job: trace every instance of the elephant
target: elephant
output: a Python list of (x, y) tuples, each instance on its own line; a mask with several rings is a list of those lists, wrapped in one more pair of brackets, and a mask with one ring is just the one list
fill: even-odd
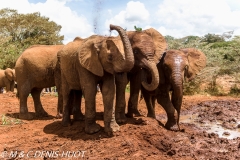
[[(57, 76), (56, 71), (55, 73), (57, 61), (57, 52), (65, 45), (33, 45), (25, 50), (19, 57), (16, 62), (15, 69), (16, 74), (17, 90), (17, 95), (20, 100), (20, 111), (19, 118), (29, 120), (35, 118), (30, 114), (28, 113), (27, 100), (28, 95), (31, 93), (34, 103), (35, 112), (36, 117), (43, 117), (48, 115), (46, 111), (43, 109), (40, 98), (41, 91), (45, 88), (51, 87), (56, 85), (57, 88), (59, 88), (58, 84), (60, 84), (59, 79), (60, 75)], [(58, 100), (58, 113), (62, 107), (59, 106), (61, 105), (59, 102), (61, 100)]]
[[(167, 44), (163, 36), (156, 30), (152, 28), (150, 28), (142, 31), (127, 31), (127, 34), (131, 43), (131, 48), (132, 46), (135, 61), (134, 66), (131, 71), (120, 74), (116, 74), (115, 78), (116, 82), (116, 109), (115, 114), (117, 123), (125, 123), (127, 119), (125, 113), (126, 104), (125, 95), (125, 90), (126, 86), (130, 81), (130, 95), (128, 103), (128, 108), (127, 117), (133, 117), (133, 113), (137, 116), (141, 115), (140, 114), (137, 109), (138, 100), (140, 88), (141, 90), (141, 85), (143, 85), (145, 89), (151, 91), (156, 89), (159, 84), (159, 76), (158, 71), (156, 65), (160, 60), (164, 52), (167, 48)], [(146, 82), (146, 77), (141, 77), (141, 71), (143, 69), (147, 70), (151, 76), (151, 82)]]
[(85, 132), (88, 134), (92, 134), (98, 132), (100, 128), (95, 119), (96, 115), (96, 101), (95, 99), (97, 91), (97, 84), (101, 85), (100, 86), (103, 99), (104, 109), (104, 131), (108, 133), (119, 130), (119, 127), (115, 120), (114, 108), (115, 96), (115, 73), (124, 73), (130, 71), (134, 64), (134, 60), (133, 53), (130, 42), (125, 31), (120, 26), (110, 25), (110, 30), (115, 30), (119, 33), (119, 37), (109, 37), (97, 35), (93, 35), (85, 39), (78, 39), (79, 43), (80, 43), (78, 47), (74, 47), (74, 43), (71, 42), (64, 46), (58, 53), (61, 75), (61, 85), (63, 100), (63, 114), (62, 125), (67, 127), (70, 123), (70, 113), (72, 108), (70, 104), (74, 102), (70, 102), (72, 92), (78, 91), (79, 95), (83, 94), (85, 99)]
[(15, 74), (15, 70), (13, 69), (8, 68), (4, 70), (0, 70), (0, 88), (2, 87), (6, 87), (6, 92), (10, 92), (9, 91), (13, 92), (14, 90), (15, 81), (16, 79)]
[[(141, 92), (146, 104), (148, 111), (147, 117), (156, 118), (155, 111), (155, 103), (156, 99), (159, 104), (163, 107), (167, 114), (168, 119), (165, 125), (165, 128), (171, 130), (175, 131), (180, 130), (179, 121), (182, 102), (183, 96), (183, 84), (184, 80), (187, 82), (193, 79), (206, 65), (206, 57), (204, 53), (194, 48), (183, 48), (185, 49), (175, 50), (173, 49), (166, 51), (157, 66), (160, 77), (159, 85), (156, 90), (151, 91), (147, 91), (142, 85)], [(143, 74), (147, 74), (148, 80), (151, 80), (151, 76), (143, 70)], [(177, 118), (175, 115), (175, 109), (177, 112)], [(171, 99), (169, 94), (171, 93)]]

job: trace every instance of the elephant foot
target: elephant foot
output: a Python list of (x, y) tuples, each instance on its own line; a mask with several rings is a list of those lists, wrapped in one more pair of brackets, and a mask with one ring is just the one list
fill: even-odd
[(43, 111), (42, 112), (38, 112), (35, 114), (37, 118), (48, 117), (49, 116), (47, 112)]
[(79, 114), (74, 114), (73, 116), (73, 120), (76, 121), (84, 121), (84, 115), (81, 113), (77, 113)]
[(35, 118), (34, 117), (33, 114), (27, 113), (20, 113), (19, 115), (19, 119), (27, 120), (31, 120)]
[(67, 120), (63, 118), (62, 121), (62, 125), (63, 127), (67, 127), (72, 125), (71, 122), (71, 120), (69, 119)]
[(92, 134), (98, 132), (100, 129), (100, 125), (94, 122), (95, 123), (89, 124), (85, 124), (85, 132), (88, 134)]
[(127, 119), (125, 115), (125, 113), (116, 113), (115, 119), (116, 117), (116, 122), (119, 124), (126, 123)]
[(105, 123), (104, 130), (107, 134), (108, 133), (116, 132), (120, 130), (120, 126), (117, 124), (115, 120), (111, 121), (110, 123), (108, 122)]
[(125, 115), (128, 116), (126, 117), (133, 118), (133, 114), (135, 117), (139, 117), (142, 116), (138, 110), (136, 109), (132, 109), (132, 111), (127, 111), (129, 112)]
[(61, 119), (62, 118), (62, 114), (58, 113), (55, 117), (58, 119)]
[(133, 113), (132, 112), (128, 112), (126, 115), (126, 117), (131, 118), (133, 118)]
[(165, 128), (172, 131), (179, 131), (180, 129), (178, 125), (176, 124), (178, 123), (173, 122), (169, 122), (169, 121), (165, 124)]

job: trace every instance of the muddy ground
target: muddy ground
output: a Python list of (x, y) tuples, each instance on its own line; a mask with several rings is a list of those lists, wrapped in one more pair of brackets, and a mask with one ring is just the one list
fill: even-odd
[[(75, 122), (72, 126), (66, 127), (61, 127), (61, 120), (55, 118), (56, 113), (57, 97), (55, 94), (44, 94), (41, 98), (45, 110), (49, 113), (49, 117), (29, 121), (18, 119), (19, 105), (18, 99), (12, 94), (0, 94), (0, 114), (1, 118), (0, 133), (0, 159), (75, 159), (150, 159), (181, 159), (185, 160), (192, 159), (240, 159), (240, 98), (226, 97), (218, 97), (198, 95), (192, 96), (184, 96), (180, 123), (181, 129), (180, 133), (166, 130), (163, 125), (166, 121), (166, 115), (160, 105), (156, 105), (157, 120), (145, 117), (147, 113), (144, 100), (139, 102), (139, 109), (143, 116), (129, 119), (126, 124), (121, 125), (120, 131), (111, 136), (105, 134), (102, 127), (100, 132), (92, 135), (88, 135), (84, 133), (84, 122)], [(97, 95), (97, 121), (103, 128), (103, 105), (100, 92)], [(29, 111), (34, 112), (33, 105), (33, 101), (30, 96), (28, 99)]]

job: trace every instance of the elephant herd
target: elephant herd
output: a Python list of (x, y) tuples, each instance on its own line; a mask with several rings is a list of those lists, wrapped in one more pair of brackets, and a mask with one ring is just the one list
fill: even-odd
[[(71, 124), (70, 114), (74, 120), (84, 120), (85, 124), (85, 132), (90, 134), (100, 131), (100, 126), (96, 122), (96, 100), (97, 86), (99, 85), (101, 91), (104, 108), (104, 128), (105, 132), (113, 132), (119, 130), (119, 123), (126, 123), (127, 117), (140, 116), (137, 106), (140, 89), (146, 104), (148, 111), (147, 117), (156, 118), (155, 113), (155, 100), (165, 109), (168, 119), (165, 128), (172, 130), (179, 130), (179, 119), (183, 95), (183, 81), (192, 79), (206, 66), (206, 56), (200, 51), (193, 48), (188, 48), (177, 50), (168, 50), (166, 41), (162, 35), (156, 30), (152, 28), (141, 31), (126, 31), (118, 26), (110, 25), (110, 30), (116, 30), (120, 36), (107, 36), (93, 35), (87, 38), (76, 37), (73, 41), (65, 45), (35, 45), (30, 47), (23, 52), (16, 61), (15, 70), (15, 79), (17, 83), (17, 95), (20, 101), (20, 111), (19, 118), (24, 119), (31, 119), (35, 118), (28, 112), (27, 102), (27, 98), (30, 93), (33, 97), (36, 117), (43, 117), (48, 115), (41, 104), (40, 95), (43, 88), (57, 86), (58, 94), (57, 118), (62, 118), (62, 125), (67, 126)], [(125, 89), (128, 83), (130, 83), (130, 97), (127, 105), (125, 99)], [(83, 96), (85, 100), (85, 116), (81, 111), (81, 99)], [(127, 113), (124, 112), (127, 106)], [(0, 72), (0, 77), (4, 73)], [(174, 115), (176, 109), (177, 116)]]

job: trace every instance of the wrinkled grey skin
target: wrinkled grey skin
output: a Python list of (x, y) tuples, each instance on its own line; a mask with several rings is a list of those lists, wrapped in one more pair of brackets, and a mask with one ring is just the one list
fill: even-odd
[(14, 91), (14, 87), (15, 81), (14, 83), (15, 77), (15, 70), (13, 69), (8, 68), (5, 70), (0, 70), (0, 88), (2, 87), (6, 87), (6, 92), (10, 92), (9, 91), (13, 92)]
[[(17, 95), (20, 100), (20, 113), (19, 118), (24, 119), (34, 119), (33, 115), (28, 112), (27, 102), (27, 98), (31, 92), (34, 102), (35, 112), (36, 117), (43, 117), (48, 116), (47, 112), (43, 109), (40, 98), (41, 91), (45, 88), (51, 87), (56, 85), (57, 89), (59, 90), (58, 84), (56, 82), (56, 78), (55, 69), (57, 61), (57, 53), (64, 45), (35, 45), (26, 49), (19, 57), (16, 62), (15, 68), (17, 87)], [(58, 103), (58, 112), (60, 112), (59, 107), (60, 103)]]
[[(126, 120), (125, 109), (126, 108), (125, 91), (126, 86), (130, 81), (130, 97), (128, 103), (128, 110), (127, 117), (133, 117), (133, 115), (137, 116), (141, 115), (137, 109), (139, 93), (142, 84), (144, 88), (150, 91), (156, 89), (159, 83), (159, 77), (156, 65), (167, 47), (166, 41), (162, 35), (154, 29), (150, 28), (141, 32), (133, 31), (129, 31), (128, 36), (130, 40), (134, 55), (135, 62), (133, 68), (130, 72), (118, 74), (115, 75), (116, 87), (116, 109), (115, 114), (117, 123), (125, 123), (127, 119)], [(141, 68), (145, 68), (151, 77), (151, 81), (146, 82), (146, 77), (141, 75)]]
[(70, 123), (70, 115), (72, 111), (72, 102), (70, 101), (71, 95), (73, 91), (79, 91), (80, 95), (84, 93), (85, 103), (85, 133), (91, 134), (100, 131), (100, 126), (95, 122), (96, 110), (96, 102), (95, 98), (97, 91), (97, 84), (100, 84), (103, 99), (104, 109), (104, 128), (105, 132), (110, 132), (119, 130), (119, 127), (115, 120), (113, 105), (115, 101), (115, 88), (114, 73), (121, 72), (127, 72), (132, 69), (134, 63), (134, 59), (130, 42), (124, 30), (118, 26), (109, 25), (111, 30), (117, 30), (121, 38), (113, 37), (106, 37), (94, 35), (84, 39), (79, 47), (74, 48), (72, 43), (65, 46), (58, 54), (61, 72), (61, 84), (63, 99), (63, 114), (62, 125), (67, 127)]
[[(163, 56), (161, 60), (157, 65), (158, 70), (160, 77), (160, 81), (159, 85), (157, 89), (153, 91), (148, 91), (142, 86), (141, 89), (142, 94), (147, 106), (148, 112), (147, 116), (149, 117), (156, 118), (155, 111), (155, 102), (157, 98), (158, 103), (163, 107), (167, 114), (168, 119), (165, 125), (166, 129), (173, 130), (175, 131), (180, 130), (179, 121), (181, 107), (182, 103), (183, 93), (183, 86), (184, 78), (189, 78), (193, 79), (196, 74), (200, 69), (195, 72), (191, 72), (192, 66), (190, 61), (189, 63), (189, 57), (188, 53), (185, 53), (179, 50), (168, 50)], [(205, 60), (198, 62), (204, 67), (205, 65)], [(192, 62), (198, 60), (193, 57)], [(149, 74), (143, 70), (142, 73), (145, 74)], [(148, 75), (148, 80), (152, 79)], [(176, 109), (177, 115), (174, 114)], [(171, 93), (171, 97), (170, 99), (169, 93)]]

